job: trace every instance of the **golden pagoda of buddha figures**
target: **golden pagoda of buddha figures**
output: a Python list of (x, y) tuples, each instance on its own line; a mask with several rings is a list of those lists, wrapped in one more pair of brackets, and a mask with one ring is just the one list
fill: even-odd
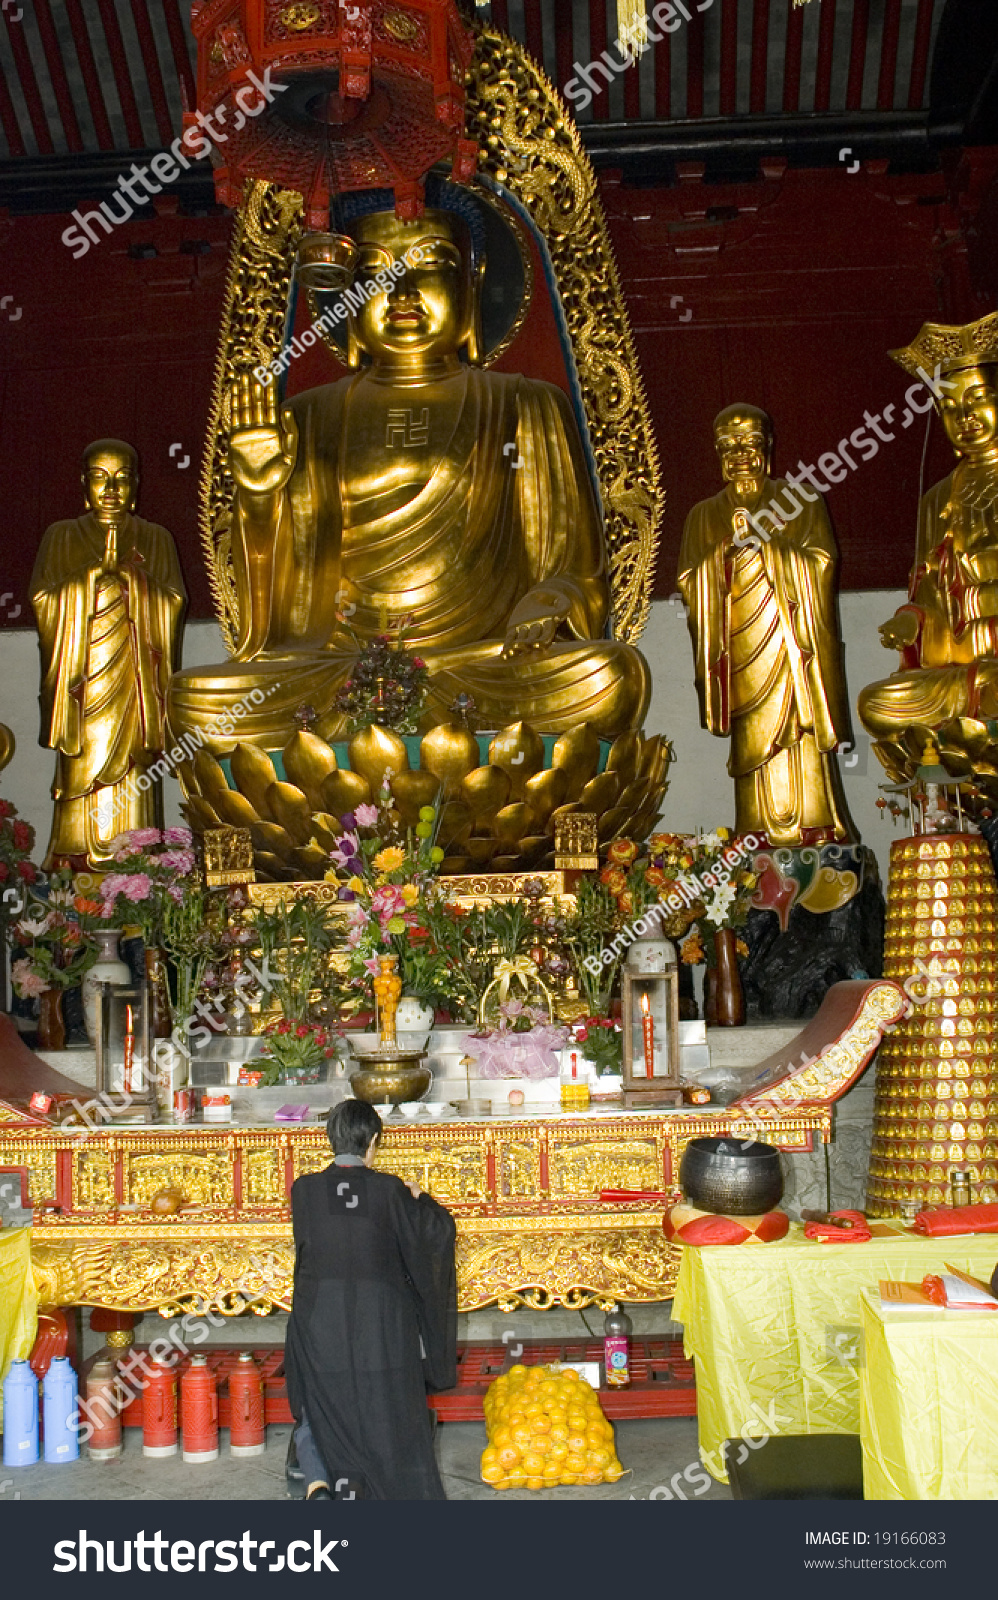
[(912, 1002), (909, 1014), (884, 1040), (879, 1050), (873, 1136), (866, 1208), (874, 1216), (896, 1215), (905, 1201), (931, 1205), (950, 1203), (952, 1171), (966, 1171), (974, 1202), (998, 1201), (998, 990), (996, 956), (998, 889), (988, 847), (978, 834), (962, 833), (918, 834), (893, 843), (888, 891), (884, 975), (905, 986)]

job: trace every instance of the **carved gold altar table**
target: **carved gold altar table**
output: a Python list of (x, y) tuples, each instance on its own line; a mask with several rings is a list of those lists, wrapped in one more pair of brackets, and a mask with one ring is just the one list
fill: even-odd
[[(231, 1316), (248, 1305), (259, 1314), (291, 1305), (293, 1252), (287, 1191), (297, 1175), (322, 1169), (332, 1158), (323, 1128), (253, 1125), (222, 1128), (145, 1126), (89, 1131), (7, 1124), (0, 1128), (0, 1168), (25, 1170), (34, 1214), (32, 1257), (42, 1303), (102, 1305), (122, 1311), (216, 1309)], [(663, 1204), (638, 1201), (609, 1206), (598, 1199), (602, 1188), (677, 1191), (678, 1163), (688, 1140), (710, 1134), (760, 1137), (758, 1118), (733, 1109), (672, 1112), (599, 1112), (387, 1125), (377, 1165), (418, 1183), (451, 1209), (457, 1219), (459, 1308), (603, 1304), (667, 1300), (675, 1288), (680, 1253), (662, 1234)], [(788, 1152), (805, 1152), (831, 1137), (831, 1106), (817, 1106), (773, 1117), (765, 1136)], [(182, 1189), (190, 1204), (175, 1217), (153, 1215), (148, 1202), (165, 1185)]]

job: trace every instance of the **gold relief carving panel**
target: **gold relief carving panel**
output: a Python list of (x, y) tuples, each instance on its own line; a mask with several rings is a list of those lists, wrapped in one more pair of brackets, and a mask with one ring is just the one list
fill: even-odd
[(591, 1195), (603, 1188), (658, 1189), (661, 1185), (661, 1159), (656, 1138), (598, 1142), (581, 1135), (577, 1143), (552, 1139), (549, 1154), (549, 1190), (552, 1195)]
[(379, 1152), (374, 1165), (379, 1170), (391, 1172), (407, 1183), (414, 1182), (439, 1201), (485, 1199), (488, 1195), (487, 1157), (485, 1144), (477, 1142), (434, 1145), (411, 1144), (407, 1143)]
[(500, 1143), (496, 1157), (498, 1190), (500, 1195), (515, 1198), (535, 1197), (540, 1194), (541, 1182), (539, 1141), (512, 1141)]
[(116, 1153), (114, 1149), (84, 1149), (74, 1152), (72, 1183), (72, 1198), (74, 1210), (103, 1210), (115, 1208), (117, 1202), (115, 1185)]
[(6, 1138), (0, 1150), (0, 1161), (4, 1167), (27, 1167), (29, 1202), (36, 1206), (44, 1201), (54, 1199), (56, 1194), (56, 1152), (54, 1148), (48, 1148), (34, 1141), (30, 1143), (8, 1143)]
[(285, 1164), (286, 1151), (283, 1147), (269, 1145), (258, 1149), (249, 1148), (242, 1151), (242, 1199), (244, 1204), (257, 1205), (272, 1205), (286, 1203)]
[(293, 1147), (293, 1175), (295, 1179), (304, 1175), (322, 1171), (332, 1163), (333, 1155), (328, 1145), (321, 1148), (300, 1145), (296, 1143)]
[(226, 1206), (234, 1203), (233, 1154), (230, 1150), (219, 1151), (188, 1148), (178, 1151), (163, 1150), (148, 1154), (126, 1155), (125, 1189), (129, 1203), (147, 1204), (158, 1190), (168, 1186), (180, 1189), (190, 1204), (202, 1206), (217, 1205)]
[(679, 1249), (668, 1244), (660, 1228), (587, 1231), (583, 1224), (577, 1232), (548, 1234), (506, 1232), (500, 1240), (458, 1231), (457, 1254), (460, 1309), (465, 1311), (497, 1301), (504, 1312), (522, 1305), (544, 1310), (558, 1303), (577, 1310), (597, 1302), (608, 1309), (612, 1302), (661, 1300), (672, 1296), (678, 1275)]

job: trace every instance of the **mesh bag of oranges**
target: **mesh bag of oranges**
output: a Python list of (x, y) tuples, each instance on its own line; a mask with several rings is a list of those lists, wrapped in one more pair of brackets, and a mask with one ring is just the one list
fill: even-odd
[(541, 1489), (560, 1485), (593, 1485), (617, 1481), (625, 1472), (616, 1456), (613, 1427), (603, 1414), (596, 1392), (575, 1370), (568, 1367), (515, 1365), (491, 1384), (482, 1402), (489, 1442), (481, 1457), (481, 1479), (499, 1490), (511, 1488)]

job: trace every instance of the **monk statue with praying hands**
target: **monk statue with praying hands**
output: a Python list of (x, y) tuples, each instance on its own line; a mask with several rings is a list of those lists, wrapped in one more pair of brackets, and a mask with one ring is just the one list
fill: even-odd
[(104, 439), (91, 444), (84, 453), (82, 480), (88, 508), (81, 516), (51, 525), (42, 539), (29, 588), (38, 627), (42, 670), (40, 743), (57, 751), (53, 824), (44, 867), (104, 868), (112, 863), (110, 845), (116, 834), (156, 824), (156, 785), (147, 772), (163, 753), (166, 689), (178, 659), (186, 596), (173, 539), (166, 529), (134, 515), (139, 478), (137, 452), (122, 440)]
[(237, 378), (230, 395), (229, 472), (235, 487), (225, 569), (233, 598), (232, 659), (175, 675), (169, 695), (173, 733), (201, 730), (206, 748), (222, 754), (236, 742), (215, 732), (215, 717), (238, 700), (246, 706), (238, 737), (267, 749), (283, 748), (295, 730), (294, 711), (305, 700), (317, 711), (316, 733), (328, 740), (345, 737), (348, 719), (336, 708), (336, 693), (351, 677), (359, 650), (383, 630), (386, 613), (406, 617), (406, 646), (426, 661), (429, 690), (423, 725), (449, 722), (456, 695), (472, 696), (480, 726), (502, 728), (523, 718), (539, 733), (560, 733), (584, 722), (605, 738), (641, 726), (649, 698), (648, 669), (636, 649), (607, 637), (610, 593), (601, 517), (582, 440), (569, 400), (553, 384), (483, 369), (479, 309), (484, 237), (476, 207), (458, 187), (445, 182), (429, 192), (426, 213), (415, 222), (397, 219), (391, 194), (341, 198), (342, 245), (359, 298), (347, 320), (347, 376), (279, 404), (274, 384), (249, 371)]
[(819, 493), (769, 477), (773, 440), (771, 418), (753, 405), (735, 404), (720, 412), (714, 423), (715, 444), (726, 486), (718, 495), (695, 506), (686, 520), (680, 555), (678, 583), (687, 606), (703, 726), (716, 735), (731, 737), (728, 771), (735, 780), (736, 832), (765, 835), (773, 846), (800, 846), (857, 839), (842, 793), (836, 758), (837, 747), (850, 733), (835, 587), (837, 553), (825, 506)]

